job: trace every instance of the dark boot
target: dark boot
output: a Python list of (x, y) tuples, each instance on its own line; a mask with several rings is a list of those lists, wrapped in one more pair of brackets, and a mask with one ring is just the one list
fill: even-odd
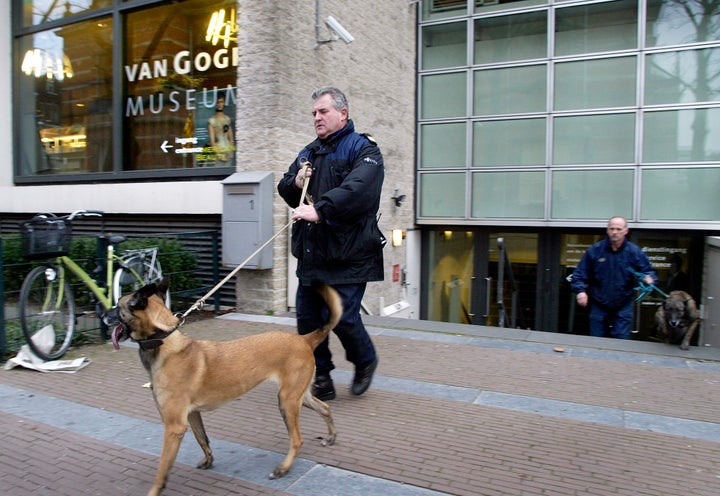
[(361, 395), (369, 388), (375, 371), (379, 361), (376, 358), (373, 362), (363, 367), (356, 367), (355, 375), (353, 381), (351, 390), (354, 395)]
[(333, 382), (329, 374), (317, 374), (311, 389), (312, 395), (323, 401), (331, 400), (335, 398), (336, 394)]

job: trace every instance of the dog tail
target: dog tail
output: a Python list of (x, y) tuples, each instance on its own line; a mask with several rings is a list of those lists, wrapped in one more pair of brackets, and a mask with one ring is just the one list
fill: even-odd
[(338, 324), (343, 312), (343, 307), (341, 298), (335, 289), (328, 285), (321, 285), (315, 289), (321, 294), (327, 305), (329, 310), (329, 314), (327, 322), (321, 327), (308, 334), (304, 335), (311, 347), (314, 349), (321, 343)]

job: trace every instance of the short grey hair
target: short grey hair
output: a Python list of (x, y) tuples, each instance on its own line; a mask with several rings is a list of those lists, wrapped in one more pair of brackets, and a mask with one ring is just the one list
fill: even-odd
[(327, 86), (318, 89), (313, 92), (311, 96), (312, 100), (314, 101), (323, 96), (327, 94), (331, 95), (333, 101), (333, 105), (336, 110), (340, 111), (343, 109), (347, 109), (349, 114), (349, 106), (346, 95), (339, 89), (334, 87)]

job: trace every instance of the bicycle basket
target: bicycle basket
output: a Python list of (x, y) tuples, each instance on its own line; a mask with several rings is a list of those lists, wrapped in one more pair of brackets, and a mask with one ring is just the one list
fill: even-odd
[(71, 220), (53, 217), (46, 218), (37, 216), (28, 221), (21, 222), (20, 226), (20, 230), (23, 253), (26, 258), (31, 259), (51, 258), (57, 256), (65, 255), (69, 252), (72, 232)]

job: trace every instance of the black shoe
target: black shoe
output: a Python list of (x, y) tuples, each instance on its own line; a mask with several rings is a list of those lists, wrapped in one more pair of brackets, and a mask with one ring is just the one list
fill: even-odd
[(329, 374), (325, 374), (321, 375), (317, 375), (311, 389), (312, 395), (323, 401), (331, 400), (335, 398), (336, 394), (332, 379)]
[(376, 358), (374, 361), (364, 367), (356, 368), (351, 390), (354, 395), (362, 395), (369, 387), (378, 364), (378, 360)]

